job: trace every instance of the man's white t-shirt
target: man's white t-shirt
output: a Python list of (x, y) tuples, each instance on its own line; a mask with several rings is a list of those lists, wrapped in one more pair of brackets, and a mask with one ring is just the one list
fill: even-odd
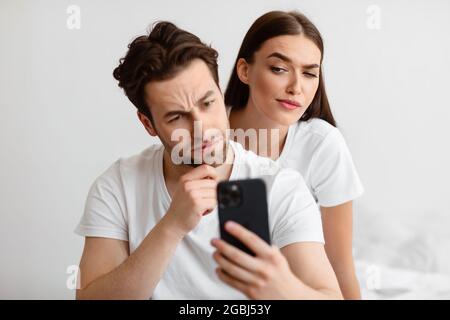
[[(284, 147), (279, 157), (276, 161), (282, 168), (291, 168), (297, 170), (301, 174), (319, 206), (328, 207), (336, 206), (355, 199), (363, 194), (364, 189), (358, 175), (350, 152), (344, 138), (338, 128), (319, 118), (314, 118), (307, 121), (300, 121), (293, 124), (289, 127)], [(227, 114), (230, 115), (231, 107), (227, 107)]]
[[(84, 214), (75, 231), (78, 235), (110, 238), (128, 241), (131, 254), (139, 246), (149, 232), (167, 212), (171, 201), (163, 175), (163, 157), (164, 147), (159, 144), (151, 146), (138, 155), (118, 160), (94, 182), (87, 197)], [(240, 144), (230, 141), (235, 155), (230, 180), (259, 177), (265, 181), (267, 189), (270, 234), (272, 243), (281, 248), (291, 243), (307, 241), (324, 243), (320, 213), (316, 204), (302, 177), (296, 170), (282, 168), (272, 160), (258, 156), (252, 152), (246, 151)], [(152, 299), (246, 299), (244, 295), (221, 281), (215, 273), (216, 264), (212, 257), (214, 249), (210, 243), (210, 239), (220, 237), (217, 208), (211, 213), (203, 217), (197, 227), (187, 234), (178, 246), (153, 294)]]

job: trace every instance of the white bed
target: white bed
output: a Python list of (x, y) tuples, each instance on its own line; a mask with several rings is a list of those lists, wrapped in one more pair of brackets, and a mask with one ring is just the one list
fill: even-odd
[(360, 208), (355, 215), (355, 233), (354, 252), (356, 269), (361, 288), (363, 299), (450, 299), (450, 215), (446, 213), (409, 213), (409, 215), (399, 213), (395, 214), (375, 213)]

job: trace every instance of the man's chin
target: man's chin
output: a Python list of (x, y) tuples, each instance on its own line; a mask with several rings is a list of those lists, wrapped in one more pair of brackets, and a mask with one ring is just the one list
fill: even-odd
[(201, 155), (201, 159), (194, 157), (193, 156), (190, 160), (190, 166), (194, 167), (194, 168), (204, 164), (211, 166), (215, 168), (219, 167), (226, 163), (227, 158), (228, 146), (221, 143), (220, 147), (215, 149), (212, 153), (206, 152)]
[(194, 158), (187, 162), (189, 163), (185, 163), (185, 165), (195, 168), (205, 164), (210, 166), (216, 168), (226, 163), (224, 158), (223, 161), (208, 161), (204, 160), (200, 161), (194, 161)]
[(229, 144), (225, 144), (222, 142), (213, 150), (204, 150), (197, 153), (193, 151), (188, 155), (181, 155), (181, 161), (173, 161), (181, 165), (190, 167), (195, 168), (205, 164), (211, 166), (215, 168), (219, 167), (227, 163), (227, 157), (229, 149)]

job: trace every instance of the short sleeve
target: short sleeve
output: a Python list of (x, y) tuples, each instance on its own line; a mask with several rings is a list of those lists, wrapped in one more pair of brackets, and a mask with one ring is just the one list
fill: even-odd
[(309, 182), (319, 205), (325, 207), (332, 207), (353, 200), (361, 195), (364, 190), (358, 175), (349, 150), (343, 136), (337, 128), (333, 128), (326, 136), (313, 155), (310, 169)]
[(125, 205), (123, 190), (120, 178), (120, 174), (119, 167), (120, 163), (118, 159), (111, 167), (95, 180), (90, 189), (86, 200), (84, 213), (80, 221), (75, 230), (75, 233), (82, 236), (111, 238), (121, 240), (128, 241), (128, 231), (125, 213)]
[(292, 243), (301, 242), (317, 242), (324, 243), (321, 216), (318, 207), (305, 183), (301, 174), (292, 169), (283, 169), (277, 175), (273, 183), (269, 200), (269, 209), (272, 213), (273, 219), (271, 223), (273, 224), (272, 235), (272, 243), (280, 248)]

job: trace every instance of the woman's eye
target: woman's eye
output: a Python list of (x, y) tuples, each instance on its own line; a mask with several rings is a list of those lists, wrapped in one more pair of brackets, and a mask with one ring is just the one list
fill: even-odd
[(317, 74), (316, 76), (315, 74), (306, 72), (307, 73), (304, 73), (307, 77), (312, 78), (317, 78)]
[(276, 67), (271, 67), (271, 71), (277, 74), (282, 73), (286, 71), (288, 71), (282, 68)]

